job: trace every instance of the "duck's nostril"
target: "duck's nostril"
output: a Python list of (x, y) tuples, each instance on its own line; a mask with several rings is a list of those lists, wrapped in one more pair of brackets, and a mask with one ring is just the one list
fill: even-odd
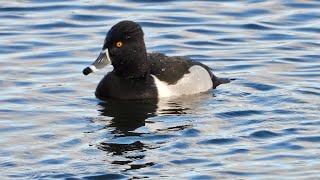
[(93, 72), (91, 68), (90, 67), (86, 67), (83, 71), (83, 74), (86, 75), (91, 74), (89, 73)]

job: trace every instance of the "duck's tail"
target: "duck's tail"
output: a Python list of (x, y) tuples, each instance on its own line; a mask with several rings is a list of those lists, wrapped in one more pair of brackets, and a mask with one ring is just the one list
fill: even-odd
[(237, 79), (232, 78), (231, 79), (229, 78), (219, 78), (214, 76), (212, 79), (213, 85), (213, 87), (214, 89), (221, 84), (231, 83), (229, 82), (233, 81)]

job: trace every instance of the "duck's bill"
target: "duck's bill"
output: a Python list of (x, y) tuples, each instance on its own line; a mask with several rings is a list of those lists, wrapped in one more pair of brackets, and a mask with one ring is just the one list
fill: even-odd
[(92, 63), (89, 67), (87, 67), (83, 70), (83, 74), (86, 75), (91, 74), (89, 73), (95, 72), (103, 68), (111, 63), (110, 57), (109, 56), (108, 49), (101, 51), (98, 57), (95, 61), (96, 62)]

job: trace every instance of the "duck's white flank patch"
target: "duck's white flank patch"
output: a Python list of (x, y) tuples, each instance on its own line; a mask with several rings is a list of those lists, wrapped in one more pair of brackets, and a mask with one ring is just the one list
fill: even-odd
[(162, 97), (168, 97), (173, 96), (170, 94), (172, 94), (169, 85), (168, 87), (168, 83), (161, 81), (154, 75), (150, 75), (154, 78), (154, 81), (158, 92), (158, 96), (159, 98)]
[(173, 85), (169, 85), (165, 82), (160, 80), (154, 75), (151, 76), (155, 79), (154, 80), (158, 91), (158, 98), (174, 96), (187, 95), (195, 94), (207, 91), (211, 89), (212, 89), (213, 85), (211, 78), (209, 74), (206, 69), (198, 65), (193, 66), (189, 68), (189, 73), (184, 75), (177, 83)]

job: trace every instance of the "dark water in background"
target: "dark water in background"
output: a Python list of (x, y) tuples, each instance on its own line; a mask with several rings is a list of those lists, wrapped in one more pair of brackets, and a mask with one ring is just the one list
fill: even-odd
[[(160, 178), (199, 179), (227, 178), (260, 179), (301, 179), (320, 178), (320, 50), (320, 0), (274, 0), (212, 1), (142, 1), (138, 0), (116, 1), (94, 1), (90, 0), (68, 1), (17, 0), (0, 2), (0, 179), (96, 179)], [(95, 87), (104, 74), (111, 69), (86, 77), (82, 75), (82, 69), (92, 62), (99, 53), (106, 32), (114, 23), (126, 19), (135, 20), (143, 26), (148, 50), (174, 55), (188, 56), (213, 68), (216, 76), (238, 78), (235, 82), (222, 86), (206, 95), (164, 100), (157, 104), (150, 102), (100, 102), (94, 96)]]

